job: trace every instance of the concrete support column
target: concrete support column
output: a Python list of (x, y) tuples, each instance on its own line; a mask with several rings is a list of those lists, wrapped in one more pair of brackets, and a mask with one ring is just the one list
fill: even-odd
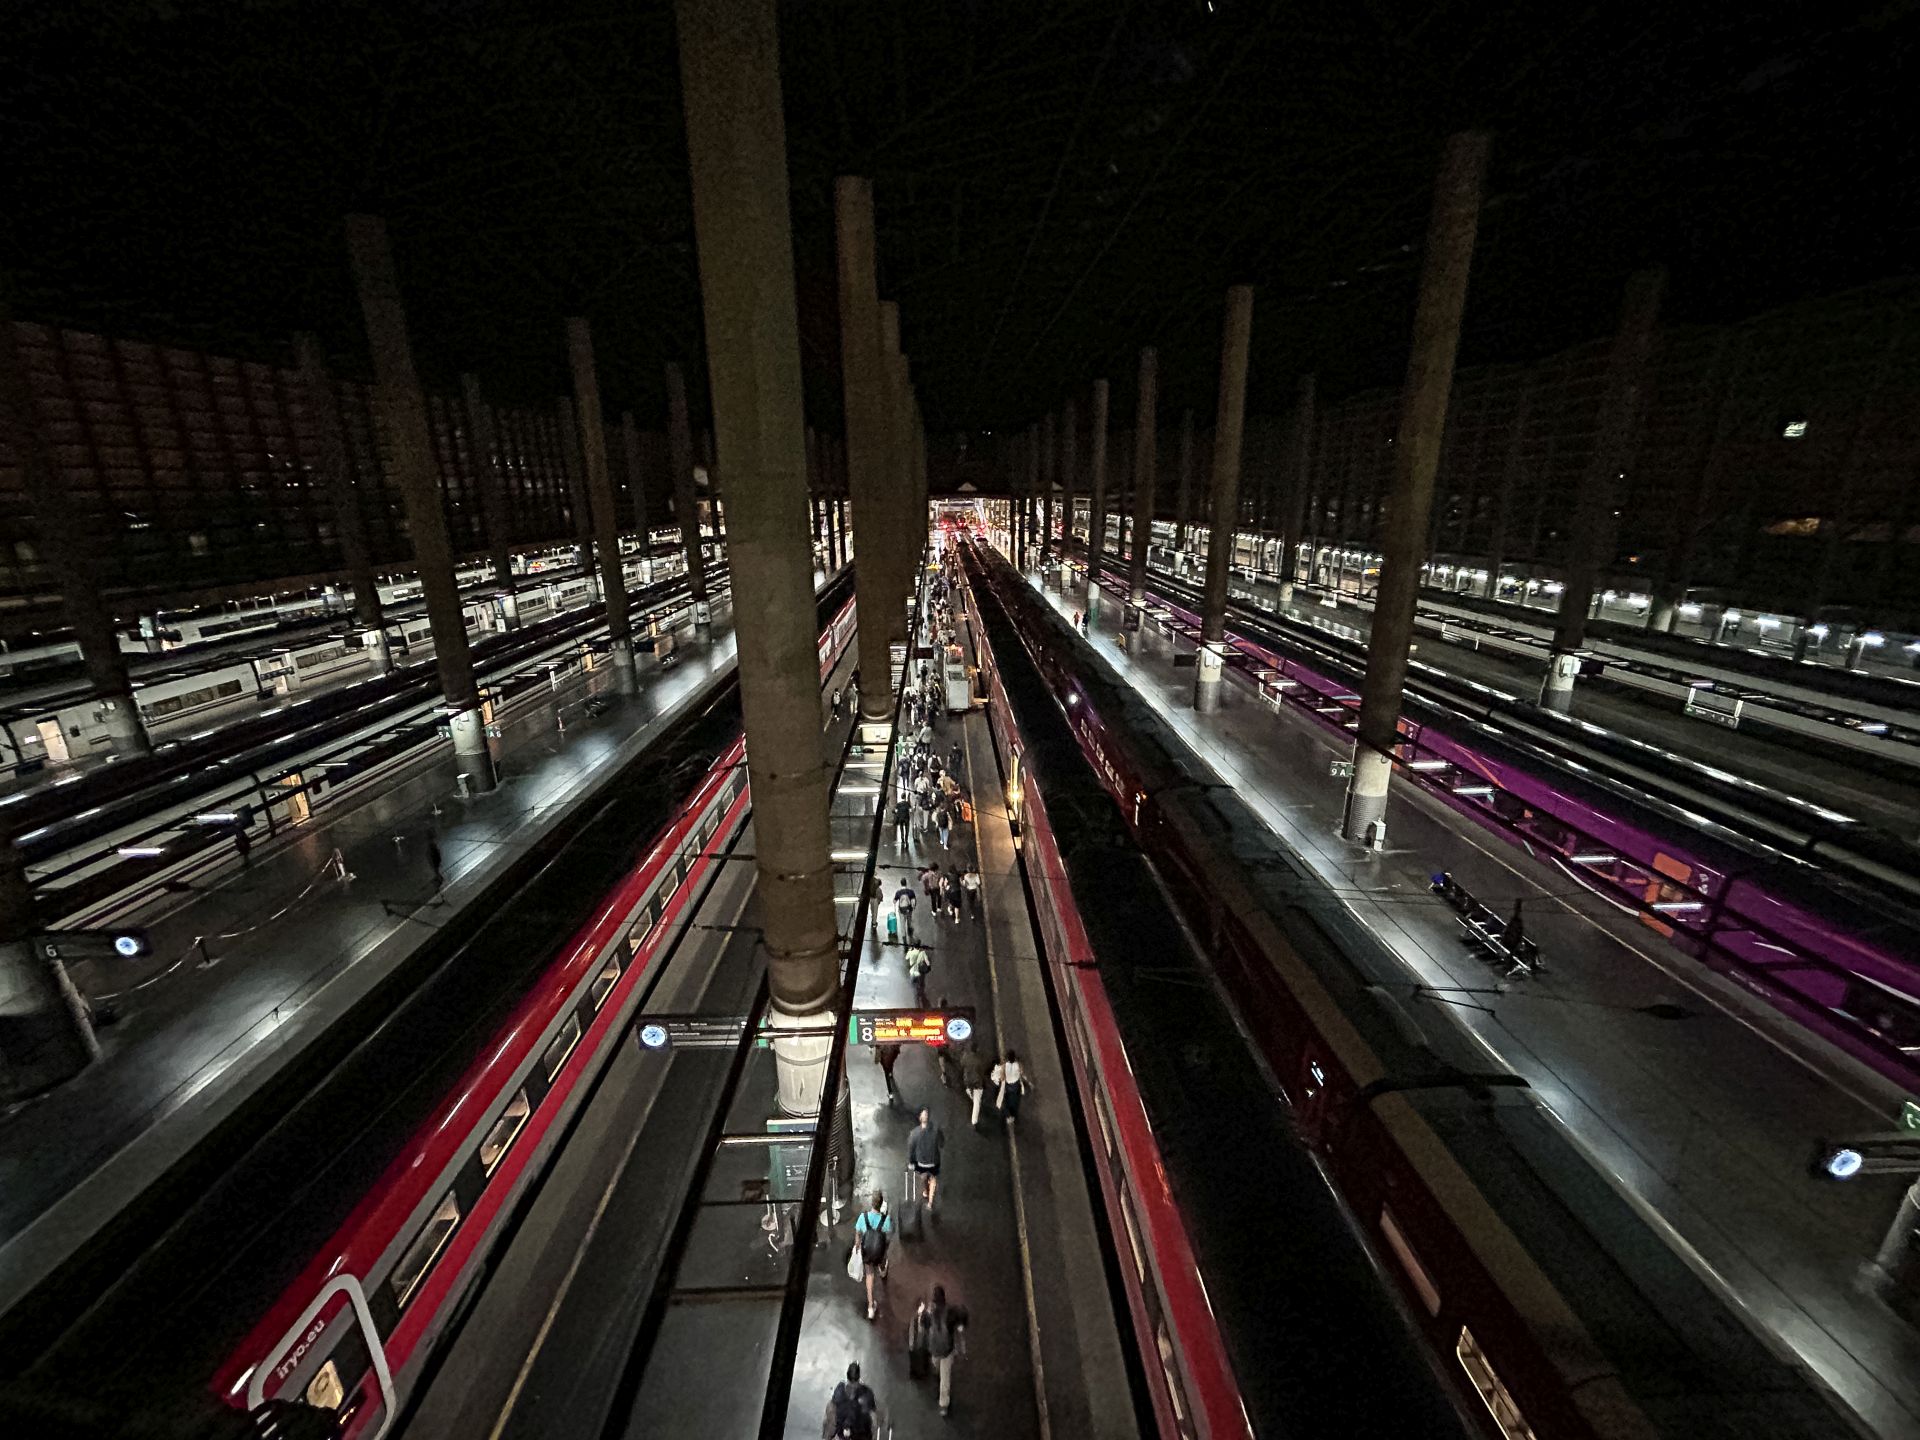
[(636, 690), (635, 666), (630, 615), (619, 541), (620, 528), (606, 452), (606, 432), (603, 422), (590, 327), (586, 318), (575, 316), (566, 321), (569, 356), (579, 420), (584, 476), (592, 517), (611, 643), (615, 688), (624, 695)]
[(668, 362), (665, 368), (668, 408), (668, 438), (674, 512), (680, 530), (697, 632), (703, 638), (710, 634), (712, 617), (694, 485), (691, 432), (683, 371), (677, 362)]
[(889, 642), (908, 642), (909, 636), (906, 608), (913, 585), (913, 572), (918, 553), (912, 542), (912, 499), (910, 418), (910, 368), (901, 347), (900, 319), (897, 303), (881, 300), (879, 308), (881, 345), (886, 380), (885, 417), (887, 443), (886, 495), (890, 523), (885, 534), (883, 558), (889, 586), (886, 613)]
[(129, 672), (112, 613), (102, 597), (101, 577), (95, 561), (112, 553), (102, 538), (96, 536), (88, 507), (66, 485), (33, 398), (31, 385), (6, 297), (0, 293), (0, 419), (21, 467), (42, 557), (61, 594), (64, 613), (80, 645), (90, 687), (115, 753), (145, 754), (150, 747), (138, 709), (133, 702)]
[(1637, 271), (1627, 282), (1620, 326), (1610, 353), (1596, 439), (1577, 498), (1571, 547), (1540, 704), (1551, 710), (1569, 712), (1589, 615), (1602, 564), (1611, 562), (1617, 531), (1614, 504), (1619, 476), (1631, 461), (1647, 368), (1665, 284), (1663, 269)]
[(1484, 132), (1462, 132), (1451, 137), (1444, 146), (1431, 212), (1396, 441), (1381, 573), (1376, 590), (1352, 779), (1346, 799), (1343, 835), (1384, 849), (1388, 792), (1397, 741), (1400, 693), (1403, 689), (1428, 525), (1474, 245), (1489, 144)]
[(883, 722), (893, 709), (887, 615), (893, 593), (886, 566), (886, 537), (892, 526), (889, 512), (887, 407), (889, 386), (883, 349), (876, 272), (873, 200), (870, 179), (842, 175), (835, 180), (835, 214), (846, 461), (849, 497), (861, 552), (855, 575), (861, 681), (859, 702), (863, 719)]
[(647, 498), (641, 441), (636, 419), (632, 411), (628, 410), (621, 414), (621, 433), (624, 467), (630, 499), (632, 527), (638, 539), (643, 581), (651, 574), (650, 562), (651, 552)]
[(1157, 349), (1143, 346), (1139, 356), (1136, 425), (1134, 433), (1133, 496), (1133, 541), (1130, 558), (1127, 627), (1137, 630), (1146, 594), (1147, 569), (1156, 499), (1157, 455)]
[(1230, 538), (1238, 509), (1246, 388), (1250, 347), (1253, 289), (1240, 284), (1227, 291), (1222, 338), (1221, 365), (1209, 505), (1209, 545), (1202, 619), (1201, 647), (1196, 668), (1195, 709), (1205, 714), (1218, 709), (1225, 654), (1225, 615), (1232, 550)]
[(1520, 480), (1525, 445), (1535, 394), (1541, 383), (1538, 369), (1530, 373), (1520, 398), (1512, 429), (1509, 435), (1496, 497), (1489, 557), (1489, 577), (1486, 592), (1487, 598), (1498, 600), (1501, 573), (1509, 552), (1514, 495)]
[(1281, 522), (1278, 561), (1280, 603), (1292, 601), (1295, 581), (1296, 559), (1312, 477), (1312, 445), (1315, 428), (1317, 380), (1313, 372), (1299, 376), (1296, 385), (1296, 397), (1285, 462), (1285, 491), (1280, 500)]
[(556, 415), (575, 531), (579, 562), (587, 587), (588, 606), (599, 604), (603, 594), (599, 581), (594, 550), (594, 530), (592, 509), (583, 453), (583, 439), (572, 400), (564, 395), (556, 399)]
[(1184, 554), (1188, 550), (1191, 524), (1191, 485), (1194, 451), (1194, 412), (1190, 408), (1183, 411), (1179, 436), (1176, 523), (1176, 550)]
[(418, 576), (426, 602), (439, 675), (460, 771), (472, 790), (490, 791), (497, 779), (486, 741), (423, 398), (413, 364), (405, 314), (384, 222), (376, 216), (352, 215), (346, 223), (350, 255), (374, 364), (376, 401), (385, 426), (408, 519)]
[(1109, 383), (1105, 378), (1093, 381), (1090, 426), (1090, 455), (1089, 470), (1090, 506), (1087, 548), (1087, 614), (1091, 618), (1099, 603), (1099, 577), (1105, 542), (1107, 499), (1107, 472), (1109, 405)]
[[(1073, 541), (1078, 479), (1077, 428), (1077, 411), (1073, 399), (1068, 399), (1062, 407), (1059, 436), (1059, 470), (1062, 489), (1059, 552), (1063, 556), (1070, 553)], [(1064, 591), (1066, 571), (1063, 566), (1059, 571)]]
[(317, 336), (305, 332), (296, 337), (296, 354), (315, 437), (317, 466), (335, 511), (336, 527), (352, 593), (355, 622), (375, 675), (387, 675), (393, 666), (363, 513), (349, 464), (344, 432), (325, 354)]
[[(815, 608), (805, 521), (804, 423), (775, 0), (679, 0), (676, 7), (697, 248), (718, 455), (727, 467), (735, 608), (754, 622), (737, 627), (740, 681), (754, 816), (758, 904), (774, 1015), (802, 1023), (827, 1021), (839, 989), (840, 970), (828, 818), (828, 774), (820, 734)], [(775, 1042), (782, 1107), (792, 1113), (819, 1113), (829, 1039), (804, 1037)]]
[(484, 401), (478, 376), (469, 372), (460, 376), (482, 515), (496, 584), (502, 588), (502, 612), (508, 628), (518, 627), (516, 585), (511, 563), (511, 549), (507, 529), (505, 493), (492, 410)]
[(1043, 418), (1041, 426), (1040, 482), (1041, 488), (1041, 523), (1040, 562), (1044, 587), (1051, 562), (1054, 516), (1054, 491), (1056, 483), (1057, 448), (1056, 419), (1050, 410)]
[(0, 1102), (24, 1099), (66, 1081), (98, 1058), (100, 1051), (87, 1008), (60, 960), (39, 954), (33, 940), (40, 927), (22, 855), (9, 837), (0, 840)]
[[(1690, 472), (1685, 493), (1672, 518), (1675, 530), (1662, 558), (1659, 575), (1652, 589), (1648, 629), (1669, 634), (1688, 589), (1701, 525), (1716, 492), (1733, 410), (1734, 374), (1742, 367), (1746, 352), (1746, 331), (1722, 335), (1715, 348), (1710, 375), (1716, 394), (1715, 426)], [(1897, 525), (1892, 533), (1896, 541), (1905, 527)]]

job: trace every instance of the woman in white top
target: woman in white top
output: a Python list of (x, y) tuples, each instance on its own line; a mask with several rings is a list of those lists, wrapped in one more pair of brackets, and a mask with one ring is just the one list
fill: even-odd
[(991, 1079), (996, 1088), (996, 1105), (1005, 1121), (1010, 1124), (1017, 1119), (1021, 1102), (1028, 1085), (1016, 1053), (1011, 1047), (992, 1071)]

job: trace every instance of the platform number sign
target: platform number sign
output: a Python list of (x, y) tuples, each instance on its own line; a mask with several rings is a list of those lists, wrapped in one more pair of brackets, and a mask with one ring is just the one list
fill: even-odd
[(1909, 1099), (1903, 1101), (1899, 1116), (1899, 1127), (1904, 1130), (1920, 1132), (1920, 1101)]
[(71, 962), (92, 959), (136, 959), (150, 954), (152, 948), (147, 931), (138, 927), (121, 927), (116, 929), (49, 931), (34, 937), (36, 952), (44, 959)]

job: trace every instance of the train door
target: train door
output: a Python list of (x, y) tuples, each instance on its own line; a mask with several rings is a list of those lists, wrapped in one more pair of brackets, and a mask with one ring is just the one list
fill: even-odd
[(68, 762), (70, 755), (66, 737), (58, 717), (48, 717), (37, 722), (36, 728), (45, 748), (45, 757), (48, 764), (63, 764)]
[(300, 1318), (252, 1372), (246, 1395), (248, 1410), (256, 1410), (269, 1399), (301, 1403), (323, 1410), (350, 1411), (358, 1423), (355, 1433), (362, 1440), (380, 1440), (388, 1432), (397, 1408), (393, 1379), (370, 1308), (357, 1277), (343, 1274), (327, 1284)]
[(303, 785), (303, 777), (297, 772), (283, 777), (280, 783), (289, 792), (286, 796), (287, 816), (289, 823), (296, 824), (304, 823), (311, 815), (311, 800)]

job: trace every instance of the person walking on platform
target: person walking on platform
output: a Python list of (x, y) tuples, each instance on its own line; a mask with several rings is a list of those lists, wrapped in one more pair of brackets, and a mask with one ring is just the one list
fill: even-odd
[(1015, 1050), (1008, 1048), (1004, 1058), (992, 1071), (991, 1080), (997, 1088), (996, 1105), (1006, 1123), (1010, 1126), (1016, 1121), (1028, 1084)]
[(828, 1401), (822, 1429), (823, 1440), (874, 1440), (880, 1420), (877, 1400), (872, 1389), (861, 1381), (861, 1368), (857, 1361), (848, 1365), (845, 1380), (837, 1385)]
[(952, 1375), (956, 1355), (964, 1353), (964, 1333), (968, 1318), (964, 1307), (948, 1304), (943, 1285), (934, 1285), (930, 1299), (922, 1302), (915, 1315), (909, 1351), (918, 1348), (926, 1353), (938, 1375), (938, 1404), (943, 1418), (950, 1413), (952, 1402)]
[(837, 687), (832, 691), (831, 704), (831, 712), (832, 720), (836, 722), (841, 718), (842, 708), (842, 691)]
[(942, 883), (941, 896), (951, 922), (956, 923), (960, 920), (960, 910), (962, 887), (961, 877), (956, 867), (950, 865), (945, 873)]
[(856, 1244), (860, 1252), (867, 1300), (867, 1319), (874, 1321), (876, 1314), (875, 1279), (885, 1280), (893, 1225), (883, 1191), (875, 1190), (871, 1195), (868, 1208), (855, 1220)]
[(950, 849), (950, 843), (953, 820), (951, 809), (944, 799), (935, 807), (933, 819), (942, 850)]
[(971, 918), (977, 921), (982, 917), (982, 877), (976, 865), (971, 863), (962, 877), (961, 883), (966, 895)]
[(911, 841), (911, 822), (912, 814), (911, 801), (904, 792), (894, 801), (893, 818), (896, 844), (904, 854), (908, 851)]
[(961, 741), (957, 739), (953, 743), (949, 752), (948, 767), (949, 774), (955, 774), (963, 768), (964, 762), (964, 749)]
[(901, 1052), (901, 1046), (897, 1043), (875, 1045), (875, 1062), (882, 1070), (890, 1105), (899, 1099), (899, 1093), (895, 1077), (895, 1068)]
[(877, 940), (880, 935), (881, 912), (886, 908), (887, 899), (882, 881), (877, 871), (870, 879), (870, 891), (868, 899), (870, 934)]
[(917, 1005), (924, 1009), (928, 1006), (926, 979), (931, 967), (931, 957), (924, 947), (916, 943), (909, 947), (905, 956), (907, 976), (912, 983)]
[(442, 855), (436, 837), (429, 834), (426, 841), (427, 857), (433, 883), (433, 888), (436, 893), (444, 889), (444, 879)]
[(911, 887), (903, 882), (892, 898), (899, 921), (899, 928), (904, 931), (908, 944), (914, 943), (915, 937), (913, 921), (916, 897)]
[(969, 1047), (960, 1060), (961, 1083), (971, 1103), (971, 1124), (975, 1130), (979, 1130), (982, 1099), (990, 1080), (993, 1067), (991, 1059), (979, 1046), (977, 1041), (969, 1041)]
[(909, 1137), (907, 1149), (908, 1168), (913, 1180), (913, 1201), (917, 1204), (923, 1203), (928, 1214), (934, 1211), (944, 1138), (944, 1130), (931, 1122), (929, 1110), (923, 1108), (919, 1113), (918, 1124)]

